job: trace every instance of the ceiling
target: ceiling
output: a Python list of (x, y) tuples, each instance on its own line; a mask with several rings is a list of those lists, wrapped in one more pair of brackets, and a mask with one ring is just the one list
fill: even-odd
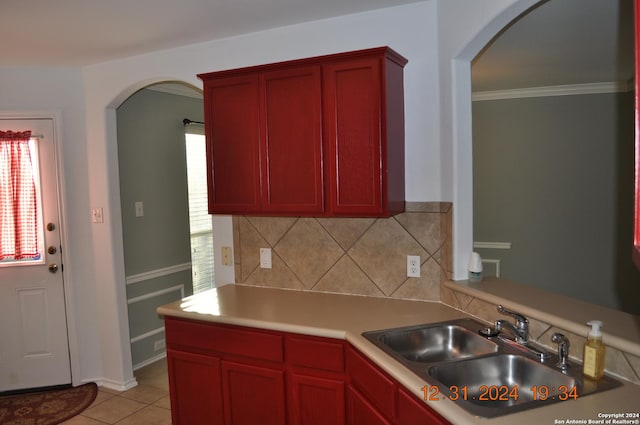
[(305, 22), (416, 2), (420, 0), (167, 0), (3, 0), (0, 4), (0, 63), (10, 65), (32, 65), (79, 66), (97, 63), (134, 55)]
[[(15, 66), (83, 66), (129, 56), (288, 25), (416, 2), (416, 0), (199, 0), (120, 0), (98, 1), (75, 0), (2, 0), (0, 19), (0, 64)], [(633, 0), (549, 0), (512, 25), (475, 61), (473, 68), (474, 91), (499, 90), (514, 88), (629, 80), (633, 73)]]

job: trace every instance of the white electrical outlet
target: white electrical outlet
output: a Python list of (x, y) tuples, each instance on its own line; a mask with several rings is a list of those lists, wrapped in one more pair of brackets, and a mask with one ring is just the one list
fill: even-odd
[(222, 265), (228, 266), (232, 265), (232, 258), (231, 247), (225, 246), (224, 245), (221, 249), (221, 259)]
[(165, 341), (163, 338), (162, 340), (158, 340), (154, 342), (154, 350), (157, 351), (163, 350), (165, 347)]
[(272, 258), (271, 249), (269, 248), (260, 248), (260, 266), (261, 268), (270, 269), (272, 268)]
[(420, 277), (420, 256), (414, 255), (408, 255), (407, 258), (407, 277)]

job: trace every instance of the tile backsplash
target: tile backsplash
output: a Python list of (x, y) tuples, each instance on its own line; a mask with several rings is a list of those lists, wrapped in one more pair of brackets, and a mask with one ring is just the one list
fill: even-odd
[[(496, 305), (460, 291), (456, 291), (452, 285), (441, 285), (441, 302), (478, 318), (488, 323), (492, 323), (499, 315), (496, 310)], [(569, 356), (575, 361), (582, 362), (585, 337), (543, 321), (528, 317), (530, 333), (530, 339), (547, 348), (554, 353), (558, 346), (551, 342), (551, 336), (557, 332), (564, 334), (570, 341)], [(640, 357), (608, 345), (605, 337), (606, 352), (605, 359), (605, 371), (640, 385)]]
[[(389, 218), (319, 218), (297, 217), (261, 217), (233, 216), (236, 277), (236, 282), (250, 285), (384, 297), (440, 301), (440, 282), (451, 275), (451, 203), (407, 203), (406, 212)], [(407, 255), (419, 255), (421, 259), (421, 278), (406, 278)], [(260, 268), (259, 248), (272, 248), (272, 269)]]
[[(452, 203), (436, 202), (432, 203), (407, 203), (406, 212), (389, 218), (319, 218), (297, 217), (261, 217), (233, 216), (235, 270), (236, 282), (248, 285), (326, 292), (432, 301), (439, 301), (488, 322), (495, 320), (495, 305), (447, 287), (441, 283), (451, 278), (452, 264)], [(606, 370), (630, 381), (640, 384), (640, 357), (607, 346)], [(530, 319), (531, 338), (554, 350), (550, 336), (559, 330), (571, 340), (570, 356), (581, 362), (584, 337), (534, 319)], [(407, 255), (421, 255), (421, 278), (408, 278), (406, 275)], [(272, 269), (260, 269), (260, 248), (272, 248)]]

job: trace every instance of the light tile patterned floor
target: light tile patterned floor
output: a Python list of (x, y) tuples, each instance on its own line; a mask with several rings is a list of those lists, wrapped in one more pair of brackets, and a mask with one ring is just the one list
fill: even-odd
[(102, 425), (106, 424), (129, 425), (171, 425), (171, 420), (166, 358), (138, 370), (134, 373), (139, 385), (125, 392), (111, 390), (100, 387), (95, 402), (79, 415), (63, 423), (63, 425)]

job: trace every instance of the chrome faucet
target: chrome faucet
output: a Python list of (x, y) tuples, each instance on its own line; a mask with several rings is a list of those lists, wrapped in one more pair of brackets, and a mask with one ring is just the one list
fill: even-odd
[(498, 305), (497, 309), (499, 313), (510, 315), (515, 318), (515, 325), (508, 321), (504, 320), (497, 320), (495, 323), (495, 329), (499, 332), (503, 331), (503, 327), (508, 328), (514, 336), (514, 340), (518, 343), (524, 345), (528, 345), (529, 322), (527, 318), (521, 314), (507, 310), (502, 305)]
[(559, 360), (556, 366), (564, 371), (566, 371), (569, 367), (568, 359), (570, 343), (568, 339), (563, 334), (559, 333), (554, 333), (551, 338), (551, 341), (558, 344), (558, 354)]
[[(493, 328), (484, 328), (479, 331), (480, 334), (488, 338), (496, 337), (500, 340), (519, 350), (529, 354), (537, 359), (541, 362), (547, 361), (551, 356), (544, 348), (538, 346), (534, 343), (529, 344), (528, 338), (529, 334), (529, 322), (526, 317), (519, 313), (507, 310), (502, 305), (498, 305), (497, 309), (500, 313), (510, 315), (515, 318), (515, 325), (506, 320), (496, 320)], [(505, 327), (513, 334), (513, 339), (500, 335)]]

